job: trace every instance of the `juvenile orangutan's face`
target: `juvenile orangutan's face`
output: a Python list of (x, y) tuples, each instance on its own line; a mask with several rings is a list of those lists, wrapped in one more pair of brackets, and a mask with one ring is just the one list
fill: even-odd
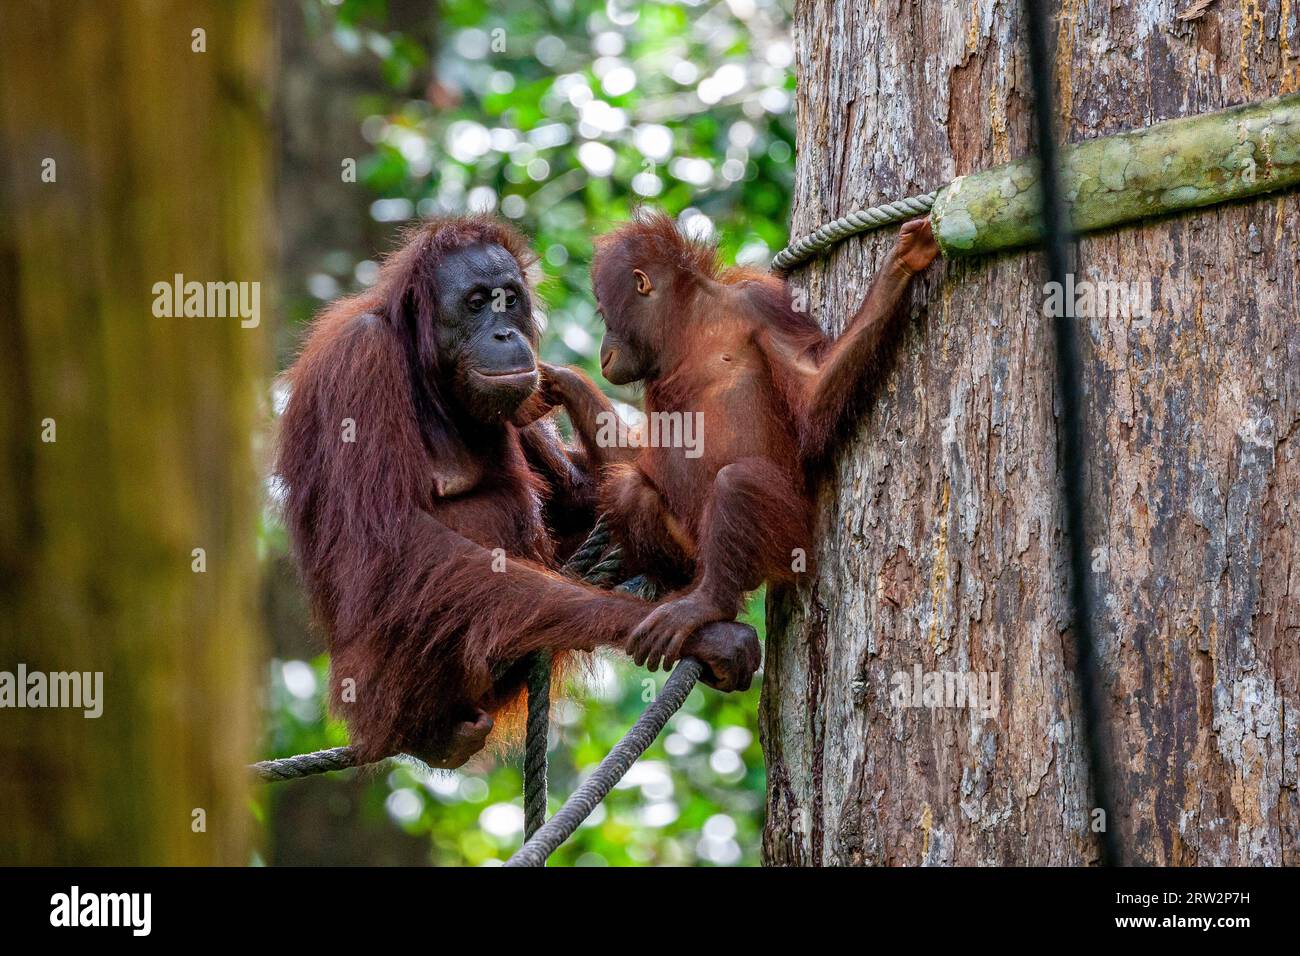
[(628, 262), (621, 248), (599, 250), (593, 264), (593, 287), (606, 329), (600, 349), (601, 370), (604, 377), (613, 384), (624, 384), (653, 377), (657, 373), (655, 338), (654, 332), (663, 324), (659, 312), (667, 281), (665, 276), (656, 276), (657, 267), (648, 262), (633, 266)]

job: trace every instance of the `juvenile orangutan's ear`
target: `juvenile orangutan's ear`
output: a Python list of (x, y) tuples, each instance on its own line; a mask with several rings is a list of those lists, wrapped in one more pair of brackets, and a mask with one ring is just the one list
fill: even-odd
[(633, 274), (636, 278), (637, 282), (636, 291), (642, 295), (649, 295), (653, 289), (653, 285), (651, 280), (647, 273), (639, 269), (634, 269)]

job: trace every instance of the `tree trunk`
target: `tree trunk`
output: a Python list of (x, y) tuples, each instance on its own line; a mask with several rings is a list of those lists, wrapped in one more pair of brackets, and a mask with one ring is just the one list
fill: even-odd
[[(1051, 323), (1042, 310), (1041, 258), (1033, 252), (940, 263), (918, 283), (908, 330), (871, 408), (821, 486), (818, 570), (797, 591), (774, 596), (769, 611), (763, 722), (769, 781), (764, 857), (771, 864), (1083, 864), (1097, 859), (1069, 625)], [(1297, 782), (1300, 695), (1300, 323), (1296, 323), (1299, 198), (1292, 192), (1095, 234), (1077, 246), (1077, 280), (1151, 283), (1151, 317), (1079, 318), (1088, 435), (1086, 475), (1099, 660), (1116, 818), (1109, 821), (1130, 864), (1295, 864), (1300, 815)], [(799, 159), (792, 235), (854, 209), (933, 189), (961, 175), (1029, 154), (1030, 92), (1018, 4), (871, 4), (829, 0), (798, 5)], [(1072, 142), (1296, 90), (1300, 77), (1300, 28), (1292, 3), (1216, 4), (1193, 22), (1179, 22), (1174, 2), (1100, 3), (1066, 0), (1059, 13), (1055, 53), (1062, 128)], [(895, 234), (892, 229), (847, 243), (795, 275), (817, 317), (835, 331), (852, 312)], [(996, 709), (928, 705), (914, 687), (916, 670), (986, 677), (999, 692)]]
[[(0, 138), (4, 143), (0, 189), (0, 346), (6, 370), (0, 384), (0, 671), (102, 673), (101, 717), (86, 717), (84, 708), (0, 710), (0, 862), (8, 864), (241, 864), (249, 861), (246, 762), (252, 757), (258, 480), (251, 462), (259, 385), (265, 373), (263, 327), (243, 328), (240, 317), (157, 317), (154, 283), (260, 281), (262, 322), (273, 306), (264, 271), (266, 7), (258, 3), (86, 2), (6, 2), (0, 32)], [(205, 50), (196, 52), (193, 31), (202, 28)]]

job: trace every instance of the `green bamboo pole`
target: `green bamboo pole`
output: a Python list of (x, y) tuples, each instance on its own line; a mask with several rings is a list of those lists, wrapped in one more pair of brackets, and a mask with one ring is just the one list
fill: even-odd
[[(1207, 114), (1173, 120), (1123, 134), (1090, 140), (1064, 148), (1061, 154), (1063, 187), (1075, 231), (1086, 232), (1186, 209), (1197, 208), (1300, 185), (1300, 94), (1292, 94)], [(944, 257), (975, 255), (1036, 244), (1040, 241), (1038, 178), (1032, 157), (959, 178), (939, 192), (930, 214), (934, 231)]]

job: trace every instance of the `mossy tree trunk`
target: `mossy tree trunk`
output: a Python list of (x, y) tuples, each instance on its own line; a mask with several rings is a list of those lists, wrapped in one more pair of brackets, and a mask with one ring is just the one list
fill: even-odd
[[(1095, 858), (1068, 620), (1051, 326), (1043, 312), (1040, 256), (1014, 252), (941, 263), (918, 284), (909, 329), (877, 400), (823, 485), (816, 577), (770, 603), (763, 722), (769, 781), (765, 858), (771, 864), (1086, 864)], [(1128, 862), (1158, 864), (1280, 864), (1297, 862), (1300, 646), (1300, 197), (1291, 192), (1090, 235), (1078, 245), (1078, 281), (1150, 284), (1151, 317), (1102, 314), (1079, 319), (1089, 435), (1087, 477), (1100, 665), (1111, 750), (1116, 832)], [(963, 6), (826, 2), (801, 2), (795, 18), (799, 73), (799, 152), (793, 234), (852, 210), (916, 193), (1030, 153), (1029, 87), (1019, 5), (980, 0)], [(1069, 1), (1059, 6), (1055, 52), (1063, 130), (1074, 141), (1297, 90), (1300, 75), (1300, 25), (1291, 3), (1215, 4), (1193, 22), (1178, 21), (1182, 3)], [(844, 245), (795, 275), (820, 321), (836, 330), (852, 312), (895, 234), (892, 229)], [(959, 707), (901, 706), (918, 670), (983, 676), (1000, 692), (992, 717)]]
[[(0, 340), (6, 371), (0, 381), (0, 671), (103, 672), (102, 716), (89, 720), (77, 709), (0, 709), (0, 862), (33, 864), (241, 864), (249, 859), (246, 763), (252, 756), (255, 675), (257, 479), (252, 458), (265, 370), (263, 328), (271, 306), (265, 262), (267, 7), (255, 2), (15, 2), (0, 12), (0, 196)], [(180, 273), (189, 281), (261, 282), (262, 327), (244, 328), (239, 317), (155, 317), (153, 285)], [(195, 571), (195, 549), (203, 549), (207, 570)], [(203, 52), (196, 51), (195, 30), (203, 30)]]

